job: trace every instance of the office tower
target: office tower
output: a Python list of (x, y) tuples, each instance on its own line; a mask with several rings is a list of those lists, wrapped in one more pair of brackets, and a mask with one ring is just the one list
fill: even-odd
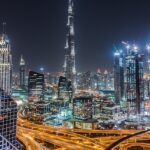
[(72, 89), (71, 81), (68, 81), (66, 77), (64, 77), (60, 76), (58, 86), (58, 98), (61, 98), (67, 101), (71, 101), (73, 92)]
[(148, 67), (147, 70), (148, 68), (147, 72), (148, 70), (148, 77), (145, 84), (146, 84), (146, 90), (147, 88), (146, 95), (146, 96), (150, 98), (150, 46), (148, 43), (146, 47), (147, 48), (148, 56), (147, 60), (148, 59), (147, 63)]
[(122, 100), (124, 96), (124, 55), (122, 51), (115, 50), (117, 51), (114, 54), (114, 82), (115, 96), (116, 104), (122, 105)]
[(88, 97), (77, 97), (73, 99), (73, 113), (74, 119), (84, 120), (91, 119), (92, 119), (93, 112), (92, 105), (92, 98)]
[(127, 102), (128, 108), (128, 114), (130, 115), (134, 115), (142, 113), (144, 108), (144, 90), (143, 77), (144, 73), (143, 68), (143, 64), (144, 58), (142, 54), (140, 54), (138, 49), (134, 44), (133, 46), (128, 52), (125, 59), (125, 66), (126, 64), (125, 71), (125, 90)]
[[(13, 150), (14, 150), (13, 148), (16, 147), (16, 150), (21, 150), (21, 146), (19, 142), (16, 139), (16, 129), (17, 113), (17, 105), (13, 99), (9, 96), (2, 90), (0, 90), (0, 136), (1, 136), (5, 138), (0, 138), (0, 143), (1, 143), (5, 141), (9, 144), (3, 143), (5, 145), (2, 145), (0, 144), (0, 149), (5, 150), (9, 149), (10, 150), (9, 148), (12, 147), (12, 149)], [(11, 146), (13, 145), (14, 147)], [(2, 149), (3, 148), (5, 149)]]
[(4, 90), (6, 93), (10, 94), (11, 92), (12, 75), (12, 58), (11, 51), (10, 42), (6, 34), (3, 33), (0, 37), (0, 88)]
[(68, 16), (67, 31), (66, 39), (65, 52), (64, 70), (65, 77), (69, 80), (71, 80), (73, 87), (74, 88), (76, 88), (76, 75), (75, 58), (75, 49), (74, 34), (75, 36), (74, 29), (74, 13), (73, 9), (74, 7), (73, 0), (69, 0), (68, 12)]
[(25, 87), (25, 62), (22, 55), (21, 56), (20, 63), (20, 67), (19, 71), (20, 75), (20, 87), (23, 88)]
[(28, 91), (29, 99), (30, 101), (39, 100), (42, 98), (43, 98), (44, 86), (44, 75), (33, 71), (31, 71), (29, 72), (28, 85)]

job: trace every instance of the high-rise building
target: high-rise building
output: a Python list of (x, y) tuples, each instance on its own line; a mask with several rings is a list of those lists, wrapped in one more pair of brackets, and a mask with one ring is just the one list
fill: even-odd
[(147, 69), (148, 73), (148, 77), (145, 83), (146, 87), (145, 89), (147, 89), (146, 93), (146, 97), (149, 97), (150, 99), (150, 45), (149, 44), (145, 47), (147, 47), (148, 55), (148, 59), (147, 63), (148, 67)]
[(64, 77), (60, 76), (58, 86), (58, 98), (61, 98), (68, 101), (71, 101), (72, 97), (72, 88), (71, 81), (68, 81), (66, 77)]
[(118, 104), (122, 105), (122, 100), (124, 96), (124, 56), (122, 52), (117, 50), (114, 54), (114, 82), (115, 96), (116, 104)]
[(65, 52), (64, 70), (64, 72), (65, 76), (69, 81), (70, 79), (74, 88), (76, 87), (76, 75), (75, 58), (75, 47), (74, 34), (75, 36), (74, 29), (74, 13), (73, 9), (74, 7), (73, 0), (69, 0), (68, 12), (68, 16), (67, 31), (66, 39)]
[[(16, 139), (16, 129), (17, 113), (17, 105), (13, 99), (9, 96), (2, 90), (0, 90), (0, 136), (2, 136), (5, 138), (0, 138), (0, 143), (1, 143), (5, 141), (5, 139), (7, 140), (6, 143), (2, 143), (5, 145), (2, 145), (0, 144), (0, 149), (5, 150), (9, 149), (10, 150), (11, 146), (13, 148), (11, 149), (14, 150), (14, 147), (16, 147), (16, 150), (21, 150), (21, 146), (19, 142)], [(6, 144), (7, 143), (9, 144)]]
[(20, 75), (20, 87), (23, 88), (25, 87), (25, 73), (26, 69), (25, 66), (25, 62), (22, 55), (21, 56), (20, 63), (20, 67), (19, 71)]
[(143, 70), (144, 68), (143, 63), (144, 59), (144, 55), (140, 54), (138, 49), (137, 46), (133, 45), (133, 46), (128, 52), (125, 59), (125, 94), (127, 100), (128, 112), (129, 115), (134, 115), (142, 113), (144, 108), (144, 84), (143, 80), (144, 70)]
[(5, 92), (9, 94), (11, 93), (12, 77), (12, 58), (11, 51), (10, 42), (6, 34), (3, 33), (0, 37), (0, 88), (4, 90)]
[(92, 119), (93, 111), (92, 106), (93, 108), (92, 103), (92, 98), (88, 97), (77, 97), (73, 99), (73, 113), (74, 119), (85, 120)]
[(77, 85), (78, 89), (85, 90), (89, 90), (91, 87), (91, 73), (89, 70), (88, 72), (84, 72), (80, 73), (77, 74)]
[(33, 71), (31, 71), (29, 72), (28, 85), (28, 90), (29, 100), (33, 99), (32, 100), (34, 101), (35, 100), (41, 100), (39, 99), (43, 97), (44, 89), (44, 75)]

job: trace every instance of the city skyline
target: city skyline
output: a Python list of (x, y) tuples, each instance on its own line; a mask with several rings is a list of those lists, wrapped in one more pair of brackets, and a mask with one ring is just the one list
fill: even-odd
[[(76, 62), (77, 71), (89, 71), (87, 70), (96, 71), (98, 67), (104, 70), (104, 68), (109, 69), (113, 66), (113, 57), (114, 49), (113, 44), (117, 45), (123, 40), (132, 42), (136, 41), (139, 45), (146, 44), (146, 42), (150, 41), (150, 33), (149, 29), (150, 23), (149, 17), (150, 11), (148, 10), (149, 2), (145, 0), (144, 2), (138, 1), (131, 1), (133, 2), (127, 1), (122, 3), (117, 0), (115, 2), (109, 1), (105, 1), (100, 2), (97, 0), (92, 1), (90, 0), (83, 1), (75, 0), (75, 27), (76, 57), (77, 61)], [(14, 70), (19, 70), (19, 65), (20, 55), (22, 54), (27, 63), (28, 67), (34, 70), (38, 71), (40, 67), (44, 67), (46, 71), (52, 72), (59, 71), (63, 70), (65, 39), (67, 15), (67, 8), (68, 0), (57, 1), (59, 0), (52, 0), (49, 2), (45, 1), (43, 2), (39, 1), (35, 3), (34, 2), (24, 1), (20, 2), (17, 0), (9, 3), (8, 10), (3, 9), (8, 5), (8, 1), (3, 1), (2, 4), (4, 7), (0, 11), (0, 22), (7, 22), (6, 30), (9, 36), (11, 42), (13, 58)], [(31, 55), (33, 56), (31, 60)], [(36, 5), (36, 7), (32, 6)], [(1, 26), (0, 30), (2, 30)]]
[(0, 62), (0, 150), (86, 150), (146, 150), (150, 149), (150, 33), (149, 4), (148, 0), (128, 0), (124, 1), (116, 0), (51, 0), (40, 1), (18, 0), (10, 1), (6, 0), (1, 3), (2, 7), (0, 10), (0, 23), (2, 23), (0, 30)]

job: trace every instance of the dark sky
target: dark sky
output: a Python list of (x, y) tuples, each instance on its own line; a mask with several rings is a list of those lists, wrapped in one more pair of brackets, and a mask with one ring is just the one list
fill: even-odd
[[(103, 69), (106, 68), (111, 68), (113, 64), (113, 44), (118, 45), (122, 40), (126, 41), (137, 42), (140, 46), (146, 42), (150, 41), (150, 0), (75, 0), (75, 10), (76, 54), (77, 70), (79, 71), (95, 70), (99, 67)], [(46, 71), (61, 71), (64, 59), (64, 54), (65, 36), (66, 30), (65, 26), (67, 21), (67, 0), (1, 0), (0, 9), (0, 22), (7, 22), (7, 32), (11, 41), (12, 47), (13, 60), (14, 68), (17, 69), (20, 55), (23, 54), (30, 68), (36, 70), (41, 67), (44, 67)]]

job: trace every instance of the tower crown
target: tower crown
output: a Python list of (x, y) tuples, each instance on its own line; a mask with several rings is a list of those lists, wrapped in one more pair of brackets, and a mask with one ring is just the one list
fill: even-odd
[(21, 54), (20, 65), (20, 66), (25, 65), (25, 62), (22, 55)]

